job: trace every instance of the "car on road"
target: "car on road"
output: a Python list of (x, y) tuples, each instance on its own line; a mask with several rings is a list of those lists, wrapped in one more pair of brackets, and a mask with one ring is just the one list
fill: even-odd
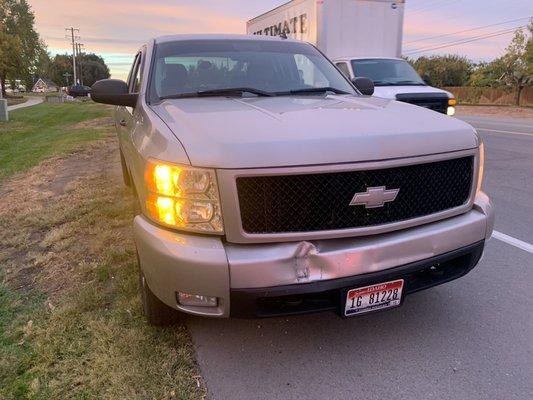
[(175, 35), (155, 38), (142, 46), (136, 56), (127, 82), (112, 79), (99, 81), (92, 86), (93, 101), (116, 105), (116, 122), (124, 180), (134, 191), (137, 209), (133, 224), (140, 269), (140, 284), (144, 309), (150, 323), (162, 326), (188, 314), (216, 317), (267, 317), (329, 310), (348, 317), (399, 306), (409, 294), (456, 279), (468, 273), (477, 264), (493, 228), (494, 212), (491, 202), (481, 188), (484, 152), (480, 137), (471, 126), (459, 120), (406, 103), (372, 96), (374, 83), (366, 78), (347, 79), (315, 46), (291, 39), (238, 35)]
[(72, 85), (67, 88), (66, 93), (71, 96), (74, 97), (88, 97), (91, 92), (91, 87), (82, 85)]

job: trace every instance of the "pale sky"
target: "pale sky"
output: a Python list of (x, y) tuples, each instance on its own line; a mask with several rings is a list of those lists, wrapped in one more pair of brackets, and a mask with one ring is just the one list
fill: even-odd
[[(72, 26), (80, 29), (80, 42), (84, 43), (86, 51), (103, 55), (114, 78), (124, 78), (127, 74), (134, 53), (143, 42), (152, 37), (171, 33), (245, 33), (247, 20), (286, 2), (285, 0), (85, 0), (29, 0), (36, 17), (36, 28), (53, 54), (71, 51), (64, 28)], [(406, 0), (406, 7), (404, 31), (404, 53), (490, 33), (499, 33), (518, 26), (527, 25), (527, 17), (533, 16), (533, 0)], [(422, 53), (415, 55), (446, 54), (462, 54), (475, 61), (492, 59), (502, 55), (513, 34), (509, 33), (479, 41)], [(413, 41), (512, 20), (520, 20), (478, 30), (417, 42)]]

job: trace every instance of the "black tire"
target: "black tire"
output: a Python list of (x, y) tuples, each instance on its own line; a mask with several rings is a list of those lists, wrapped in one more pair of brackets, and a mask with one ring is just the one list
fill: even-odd
[(123, 153), (120, 150), (120, 156), (123, 181), (126, 187), (131, 187), (132, 183), (131, 181), (131, 177), (128, 170)]
[(161, 327), (173, 325), (182, 322), (185, 316), (186, 315), (168, 306), (156, 297), (150, 289), (147, 284), (139, 264), (139, 270), (140, 288), (144, 313), (149, 325)]

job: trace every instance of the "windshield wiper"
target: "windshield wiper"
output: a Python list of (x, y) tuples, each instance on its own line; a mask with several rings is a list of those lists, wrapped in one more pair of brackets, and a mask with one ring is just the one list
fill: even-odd
[(193, 92), (170, 95), (160, 97), (161, 100), (168, 99), (192, 98), (199, 97), (209, 97), (229, 95), (241, 95), (241, 97), (243, 93), (249, 93), (264, 97), (271, 97), (277, 94), (250, 87), (240, 87), (238, 88), (228, 88), (208, 90)]
[(336, 94), (349, 94), (348, 92), (332, 87), (320, 87), (316, 88), (314, 87), (312, 88), (308, 88), (291, 90), (286, 92), (276, 92), (276, 95), (284, 95), (301, 94), (305, 94), (310, 93), (308, 94), (321, 93), (332, 92)]
[(394, 82), (394, 85), (425, 85), (425, 83), (421, 82), (414, 81), (410, 80), (404, 80), (402, 81)]
[(375, 86), (389, 86), (394, 85), (394, 83), (389, 81), (377, 80), (375, 80), (374, 83)]

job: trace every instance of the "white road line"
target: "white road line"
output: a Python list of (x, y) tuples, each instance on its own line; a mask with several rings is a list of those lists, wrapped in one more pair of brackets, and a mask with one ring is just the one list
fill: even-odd
[(483, 128), (477, 128), (478, 131), (492, 132), (499, 133), (512, 134), (526, 136), (533, 136), (533, 133), (519, 132), (502, 130), (498, 130)]
[(512, 237), (502, 233), (498, 231), (493, 231), (492, 237), (496, 239), (504, 242), (518, 248), (533, 254), (533, 245)]
[(533, 123), (531, 124), (518, 123), (510, 121), (500, 120), (496, 121), (492, 121), (484, 119), (463, 118), (465, 119), (463, 120), (469, 120), (473, 123), (485, 124), (490, 125), (509, 125), (515, 127), (520, 127), (531, 128), (533, 127)]

